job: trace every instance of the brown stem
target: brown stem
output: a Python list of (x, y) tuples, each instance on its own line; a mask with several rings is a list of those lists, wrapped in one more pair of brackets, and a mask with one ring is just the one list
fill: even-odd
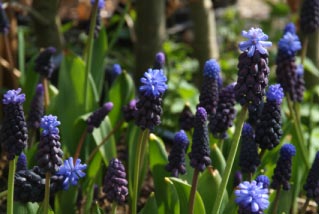
[(277, 189), (275, 198), (274, 202), (274, 206), (272, 214), (273, 213), (277, 213), (279, 200), (280, 196), (281, 189), (281, 185), (279, 185), (279, 187)]
[(305, 202), (304, 206), (303, 206), (301, 211), (300, 214), (305, 214), (310, 201), (310, 197), (309, 199), (308, 196)]
[(80, 140), (78, 144), (77, 149), (74, 155), (74, 159), (73, 157), (74, 163), (75, 163), (79, 156), (84, 142), (86, 138), (87, 134), (87, 129), (85, 129), (82, 134)]
[(50, 103), (48, 84), (48, 79), (44, 77), (42, 77), (42, 82), (44, 89), (44, 105), (46, 112)]
[(194, 212), (194, 203), (195, 197), (197, 186), (198, 180), (199, 170), (195, 168), (193, 176), (192, 184), (189, 200), (189, 214), (193, 214)]

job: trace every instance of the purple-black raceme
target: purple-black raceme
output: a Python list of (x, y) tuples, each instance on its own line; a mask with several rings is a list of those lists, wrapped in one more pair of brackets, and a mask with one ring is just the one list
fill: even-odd
[(313, 33), (318, 30), (319, 26), (319, 1), (317, 0), (304, 0), (301, 8), (300, 15), (300, 27), (302, 32), (306, 34), (310, 34)]
[(48, 47), (41, 52), (35, 60), (35, 71), (39, 73), (42, 76), (46, 78), (50, 79), (55, 68), (55, 66), (53, 60), (53, 56), (56, 52), (56, 49), (53, 47)]
[(169, 163), (166, 165), (166, 169), (170, 172), (171, 172), (172, 176), (176, 177), (180, 174), (185, 174), (186, 172), (185, 159), (185, 153), (188, 147), (189, 143), (189, 141), (186, 134), (184, 130), (181, 130), (175, 134), (173, 145), (170, 153), (168, 159)]
[(282, 185), (282, 189), (286, 191), (290, 189), (290, 185), (289, 181), (291, 176), (292, 160), (292, 157), (296, 155), (296, 151), (295, 147), (291, 144), (285, 144), (281, 147), (280, 151), (280, 155), (275, 168), (274, 171), (272, 178), (271, 188), (276, 189), (280, 188)]
[(153, 67), (155, 69), (164, 69), (165, 61), (165, 54), (162, 52), (158, 52), (155, 57), (155, 61)]
[(6, 13), (3, 8), (3, 6), (0, 0), (0, 33), (5, 34), (7, 34), (9, 31), (9, 23)]
[(22, 151), (25, 147), (27, 143), (28, 136), (27, 127), (26, 123), (22, 104), (25, 100), (25, 94), (20, 94), (22, 89), (18, 88), (17, 90), (9, 90), (4, 94), (2, 102), (3, 104), (3, 111), (4, 115), (3, 120), (2, 127), (0, 131), (0, 143), (7, 155), (8, 160), (13, 160), (16, 155), (20, 155)]
[(123, 109), (123, 116), (126, 122), (132, 121), (134, 119), (135, 113), (137, 110), (136, 106), (137, 100), (135, 99), (131, 100), (128, 105), (123, 106), (122, 111)]
[(302, 102), (303, 100), (305, 88), (304, 74), (304, 70), (302, 65), (301, 64), (297, 66), (296, 74), (297, 79), (295, 87), (295, 93), (296, 91), (295, 97), (297, 102)]
[(38, 129), (40, 126), (41, 119), (44, 114), (44, 89), (42, 84), (38, 84), (36, 90), (35, 94), (31, 102), (31, 105), (27, 120), (27, 124), (29, 128)]
[(256, 126), (256, 130), (255, 134), (256, 134), (255, 140), (261, 149), (266, 149), (271, 150), (280, 143), (280, 139), (282, 135), (282, 131), (281, 106), (282, 100), (284, 96), (283, 90), (279, 84), (275, 84), (270, 86), (267, 92), (267, 101), (264, 105), (262, 113)]
[(189, 154), (190, 161), (190, 165), (194, 168), (195, 168), (202, 172), (203, 171), (211, 164), (210, 154), (209, 141), (207, 122), (207, 114), (206, 110), (202, 107), (198, 107), (196, 112), (194, 126), (194, 130), (192, 140), (192, 146), (191, 151)]
[(191, 130), (194, 126), (194, 115), (191, 110), (190, 106), (187, 104), (186, 103), (182, 111), (179, 116), (179, 123), (180, 129), (187, 131)]
[(98, 128), (104, 119), (113, 108), (113, 103), (111, 102), (106, 102), (104, 105), (95, 111), (88, 117), (86, 121), (87, 125), (87, 131), (90, 133), (92, 133), (94, 129), (94, 128)]
[(304, 191), (305, 189), (308, 198), (313, 199), (315, 200), (318, 205), (319, 203), (319, 163), (319, 152), (317, 152), (315, 158), (315, 159), (309, 172), (307, 178), (306, 182), (304, 186)]

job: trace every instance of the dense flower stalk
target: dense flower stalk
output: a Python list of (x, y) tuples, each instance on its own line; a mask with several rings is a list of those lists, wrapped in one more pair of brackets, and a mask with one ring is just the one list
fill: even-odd
[(31, 102), (30, 110), (28, 116), (27, 120), (27, 124), (29, 128), (38, 129), (40, 126), (41, 119), (44, 114), (44, 89), (42, 84), (38, 84), (36, 90), (35, 94)]
[(200, 171), (204, 171), (207, 166), (211, 164), (210, 154), (209, 141), (208, 131), (207, 124), (207, 114), (206, 110), (202, 107), (198, 107), (197, 110), (195, 117), (194, 128), (193, 136), (192, 141), (192, 146), (191, 151), (189, 154), (190, 161), (190, 165)]
[(275, 84), (270, 86), (267, 92), (267, 101), (264, 105), (260, 119), (256, 126), (256, 136), (255, 140), (261, 149), (266, 149), (271, 150), (280, 143), (280, 139), (282, 135), (282, 131), (281, 127), (282, 123), (281, 114), (281, 106), (282, 100), (284, 96), (283, 90), (279, 84)]
[(155, 61), (153, 67), (155, 69), (164, 69), (165, 63), (165, 54), (162, 52), (158, 52), (155, 57)]
[(291, 144), (284, 144), (280, 150), (280, 155), (275, 169), (274, 170), (274, 174), (272, 178), (271, 188), (276, 189), (280, 188), (281, 184), (284, 191), (285, 189), (286, 191), (290, 189), (290, 185), (289, 181), (291, 176), (292, 160), (292, 157), (296, 155), (296, 151), (295, 147)]
[(168, 159), (169, 163), (166, 165), (166, 169), (170, 172), (171, 172), (172, 176), (176, 177), (180, 174), (185, 174), (186, 172), (185, 159), (185, 153), (188, 147), (189, 143), (189, 141), (186, 134), (183, 129), (175, 134), (173, 145), (170, 153)]
[(94, 128), (98, 128), (104, 119), (113, 108), (113, 103), (111, 102), (107, 102), (101, 107), (95, 111), (88, 117), (86, 121), (87, 125), (87, 131), (90, 133), (92, 133), (94, 129)]
[(119, 204), (124, 204), (128, 195), (128, 189), (127, 187), (128, 183), (126, 179), (126, 174), (125, 169), (122, 163), (117, 159), (112, 159), (109, 164), (106, 175), (104, 181), (103, 192), (107, 193), (106, 194), (106, 198), (111, 202), (115, 202)]
[(300, 27), (302, 32), (306, 34), (310, 34), (313, 33), (318, 30), (319, 26), (319, 2), (316, 0), (304, 0), (302, 6), (300, 16)]
[(229, 84), (229, 85), (220, 90), (219, 96), (219, 100), (216, 114), (213, 116), (209, 117), (209, 128), (213, 135), (217, 138), (223, 139), (227, 137), (227, 129), (231, 127), (233, 125), (233, 121), (235, 118), (236, 113), (235, 106), (236, 102), (235, 99), (235, 95), (234, 88), (235, 84)]
[(301, 64), (297, 66), (297, 68), (296, 72), (297, 76), (296, 87), (295, 86), (296, 92), (296, 101), (298, 102), (302, 102), (303, 100), (305, 88), (304, 74), (304, 70), (302, 65)]
[(319, 203), (319, 163), (319, 152), (317, 152), (315, 158), (315, 159), (309, 172), (307, 178), (306, 182), (304, 186), (304, 191), (305, 189), (308, 198), (313, 199), (315, 200), (318, 205)]
[(259, 102), (261, 103), (253, 109), (248, 109), (248, 117), (247, 122), (253, 126), (255, 128), (257, 123), (259, 122), (262, 112), (264, 105), (264, 101), (261, 101), (263, 102)]
[(23, 149), (26, 147), (28, 135), (27, 130), (27, 126), (25, 120), (23, 108), (22, 104), (25, 100), (25, 94), (20, 94), (21, 90), (20, 88), (16, 90), (10, 90), (5, 93), (2, 101), (3, 103), (3, 108), (4, 116), (1, 130), (0, 135), (0, 142), (4, 150), (7, 154), (7, 158), (12, 161), (15, 157), (15, 155), (20, 155)]
[(2, 3), (0, 1), (0, 33), (5, 34), (7, 34), (9, 31), (9, 22), (5, 11), (4, 11)]
[(53, 55), (56, 53), (56, 49), (53, 47), (48, 47), (41, 52), (35, 60), (35, 71), (39, 73), (42, 76), (46, 78), (50, 79), (55, 68), (55, 65), (53, 61)]
[(122, 108), (124, 120), (127, 122), (134, 120), (135, 113), (137, 110), (136, 105), (137, 101), (138, 100), (134, 99), (130, 101), (129, 104), (126, 105)]
[(180, 129), (187, 131), (191, 130), (194, 126), (194, 115), (192, 111), (191, 110), (190, 106), (187, 104), (186, 104), (183, 109), (179, 116), (179, 125)]

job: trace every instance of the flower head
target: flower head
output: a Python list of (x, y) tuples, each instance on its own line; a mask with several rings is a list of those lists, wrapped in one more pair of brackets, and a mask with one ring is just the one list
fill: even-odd
[(12, 90), (8, 90), (4, 95), (4, 97), (2, 101), (3, 101), (3, 104), (22, 104), (25, 100), (25, 94), (20, 94), (21, 90), (22, 92), (21, 88), (19, 88), (15, 90), (14, 89)]
[(269, 184), (270, 186), (270, 181), (268, 177), (264, 175), (259, 175), (259, 177), (258, 175), (256, 179), (255, 179), (258, 184), (259, 182), (263, 183), (263, 188), (268, 188)]
[(247, 55), (250, 57), (251, 57), (254, 55), (255, 51), (256, 50), (260, 52), (262, 54), (268, 54), (268, 52), (266, 49), (266, 47), (271, 47), (272, 45), (273, 44), (269, 41), (265, 41), (268, 40), (268, 36), (265, 34), (263, 32), (260, 28), (251, 28), (248, 32), (246, 31), (242, 31), (242, 36), (248, 39), (248, 41), (240, 42), (239, 45), (239, 49), (242, 51), (248, 51)]
[(158, 52), (155, 57), (156, 62), (162, 65), (166, 64), (165, 63), (165, 54), (162, 52)]
[(60, 121), (57, 120), (57, 116), (49, 115), (45, 115), (47, 116), (43, 116), (41, 119), (40, 127), (43, 129), (42, 134), (43, 135), (45, 136), (50, 135), (57, 135), (59, 133), (59, 129), (56, 127), (59, 126), (61, 124)]
[(289, 55), (294, 55), (296, 51), (300, 50), (302, 48), (301, 43), (297, 35), (289, 32), (288, 32), (283, 36), (284, 37), (280, 39), (278, 43), (279, 50), (282, 51), (286, 52)]
[(148, 71), (144, 73), (144, 78), (143, 76), (140, 80), (143, 85), (139, 87), (139, 91), (143, 93), (147, 96), (157, 97), (163, 94), (167, 89), (167, 87), (166, 83), (167, 79), (162, 69), (148, 69)]
[(113, 64), (112, 72), (114, 76), (117, 76), (121, 74), (122, 73), (122, 69), (120, 65), (121, 64)]
[(285, 26), (284, 30), (284, 34), (287, 34), (285, 33), (290, 32), (292, 34), (296, 34), (296, 28), (294, 24), (293, 23), (289, 23)]
[(267, 100), (271, 101), (275, 101), (277, 104), (281, 104), (282, 102), (282, 100), (284, 96), (283, 88), (279, 85), (281, 84), (274, 84), (270, 86), (269, 86), (268, 90), (266, 94), (267, 98)]
[(76, 186), (80, 178), (84, 177), (86, 174), (82, 171), (84, 170), (88, 167), (87, 166), (86, 164), (81, 164), (81, 160), (79, 159), (77, 159), (74, 165), (73, 159), (71, 156), (70, 158), (64, 161), (64, 165), (62, 165), (57, 173), (58, 175), (62, 175), (64, 176), (63, 187), (64, 190), (67, 190), (70, 186), (71, 185)]
[(295, 146), (291, 144), (285, 144), (281, 147), (280, 151), (280, 155), (284, 157), (290, 157), (295, 156), (296, 152)]
[(104, 8), (105, 4), (105, 0), (91, 0), (91, 5), (94, 5), (95, 1), (98, 1), (98, 9), (100, 9)]
[(219, 79), (220, 67), (218, 63), (215, 59), (210, 59), (205, 62), (204, 69), (204, 76), (207, 77), (211, 77), (215, 79)]
[(248, 209), (252, 212), (256, 212), (265, 210), (269, 206), (269, 202), (268, 189), (264, 188), (263, 187), (263, 183), (261, 182), (257, 183), (256, 181), (252, 181), (251, 183), (247, 181), (243, 181), (245, 182), (240, 183), (237, 190), (235, 190), (235, 193), (236, 197), (235, 201), (239, 206), (241, 208)]

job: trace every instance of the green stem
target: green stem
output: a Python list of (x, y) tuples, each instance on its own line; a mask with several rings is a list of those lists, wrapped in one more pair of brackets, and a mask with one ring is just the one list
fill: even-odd
[(278, 208), (278, 204), (280, 196), (281, 188), (281, 184), (277, 189), (275, 198), (273, 204), (274, 202), (273, 211), (272, 213), (277, 213)]
[(194, 212), (194, 204), (196, 192), (198, 181), (199, 170), (196, 168), (195, 168), (193, 176), (192, 184), (189, 200), (189, 214), (193, 214)]
[(310, 198), (307, 197), (306, 201), (303, 207), (302, 208), (301, 212), (299, 213), (301, 214), (305, 214), (310, 201)]
[(116, 202), (113, 202), (112, 205), (112, 209), (111, 214), (116, 214), (117, 205)]
[(87, 133), (87, 129), (85, 129), (82, 134), (75, 153), (74, 156), (73, 160), (74, 158), (74, 164), (80, 155), (83, 144), (86, 138), (88, 131)]
[(42, 82), (44, 90), (44, 107), (46, 112), (47, 112), (49, 104), (50, 104), (49, 89), (49, 83), (47, 78), (43, 77), (42, 78)]
[(217, 143), (218, 148), (219, 146), (220, 151), (223, 151), (224, 139), (219, 139)]
[(145, 143), (146, 144), (149, 137), (149, 130), (147, 129), (145, 129), (141, 134), (139, 138), (139, 141), (137, 145), (137, 152), (135, 156), (135, 167), (136, 167), (133, 174), (133, 189), (132, 204), (132, 208), (131, 212), (132, 214), (136, 214), (137, 212), (137, 206), (138, 192), (139, 190), (138, 185), (140, 170), (141, 164), (141, 160), (144, 155), (143, 153), (142, 155), (143, 147), (146, 147)]
[(24, 31), (24, 27), (18, 27), (18, 55), (19, 69), (22, 75), (21, 76), (21, 80), (20, 80), (24, 85), (25, 81), (25, 48)]
[(243, 106), (236, 123), (236, 127), (231, 146), (230, 152), (227, 159), (226, 166), (222, 179), (220, 187), (219, 187), (215, 202), (213, 207), (213, 211), (212, 214), (215, 214), (220, 213), (220, 210), (223, 198), (224, 193), (230, 176), (231, 171), (237, 151), (241, 134), (242, 128), (246, 117), (247, 111), (247, 107)]
[(45, 187), (44, 203), (43, 201), (44, 204), (44, 209), (43, 207), (44, 214), (50, 213), (49, 212), (49, 207), (50, 191), (50, 182), (51, 174), (52, 173), (48, 172), (46, 174)]
[(7, 190), (0, 192), (0, 198), (5, 197), (8, 195), (8, 190)]
[(94, 40), (94, 31), (96, 24), (96, 20), (98, 8), (98, 0), (95, 0), (92, 10), (92, 14), (90, 23), (90, 27), (88, 40), (87, 47), (86, 61), (85, 74), (84, 91), (84, 95), (85, 109), (87, 112), (89, 107), (88, 102), (88, 98), (89, 80), (89, 76), (91, 72), (91, 67), (93, 50)]
[(14, 196), (14, 177), (16, 168), (16, 164), (18, 157), (16, 155), (14, 159), (9, 161), (9, 167), (8, 182), (7, 205), (7, 214), (13, 214), (13, 210)]

